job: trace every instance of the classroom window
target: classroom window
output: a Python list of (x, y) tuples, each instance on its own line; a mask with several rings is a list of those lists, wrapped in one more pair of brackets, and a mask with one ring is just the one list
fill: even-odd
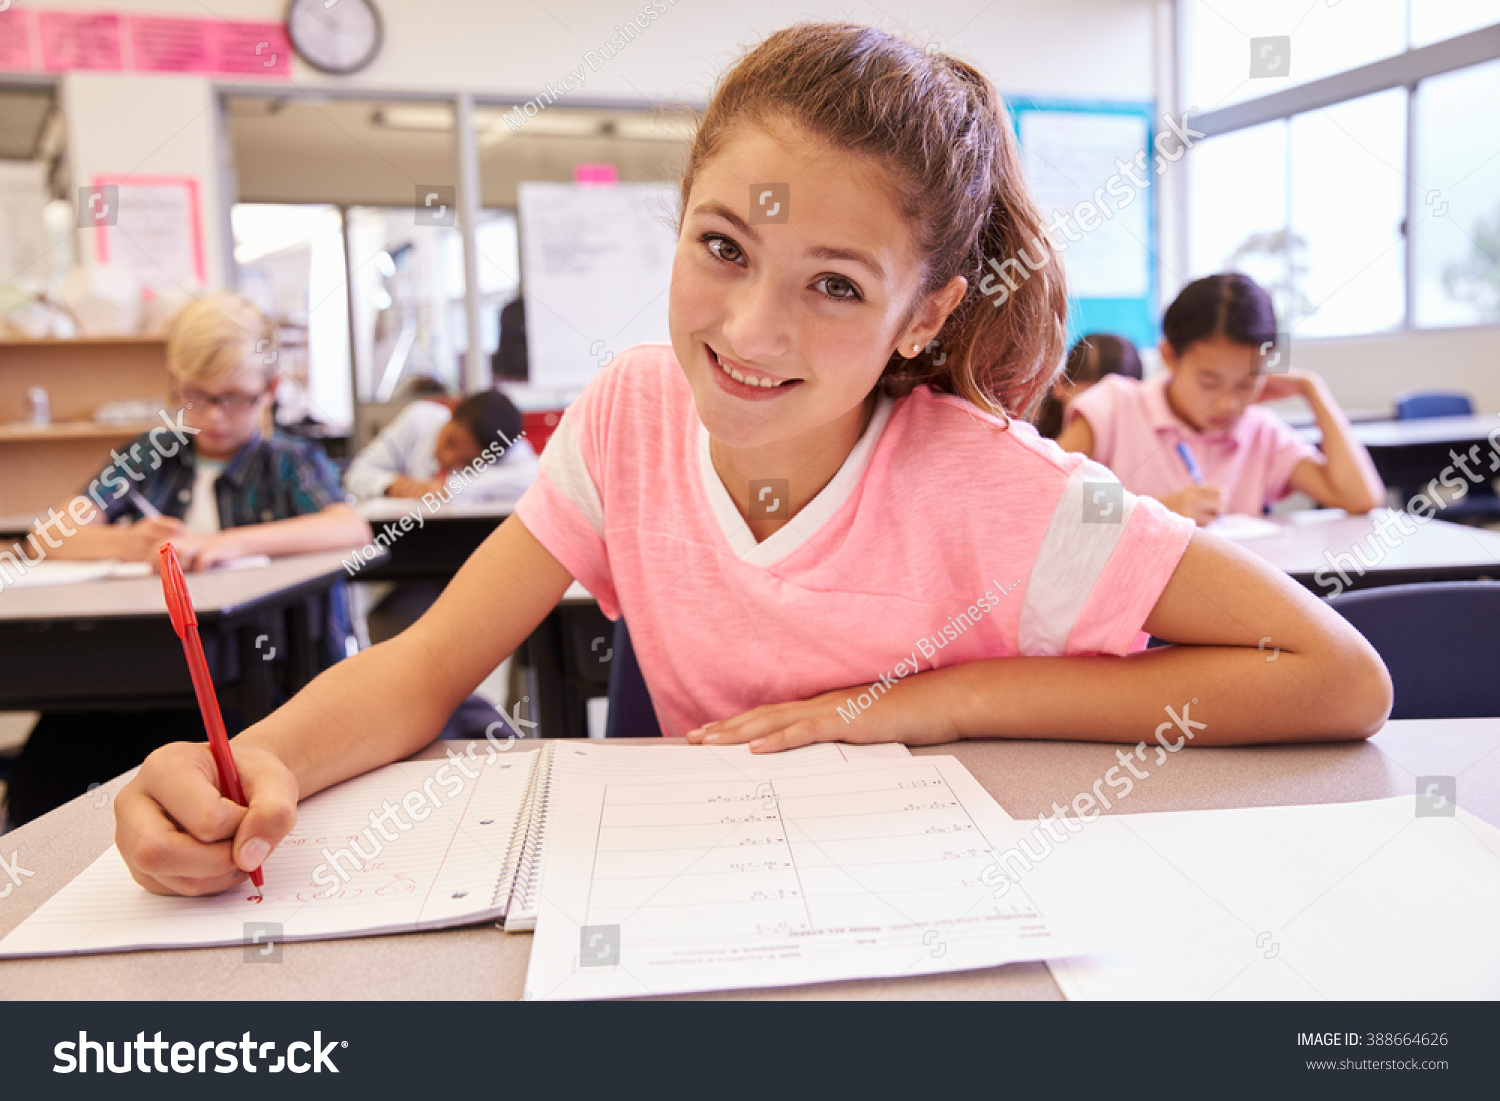
[(1297, 270), (1289, 256), (1288, 274), (1297, 291), (1282, 324), (1303, 336), (1349, 335), (1398, 328), (1403, 320), (1404, 245), (1401, 229), (1404, 206), (1405, 91), (1394, 89), (1322, 110), (1296, 115), (1290, 120), (1289, 237), (1305, 254), (1305, 272)]
[[(1406, 0), (1363, 0), (1347, 3), (1317, 3), (1310, 0), (1181, 0), (1183, 103), (1197, 105), (1202, 113), (1307, 82), (1403, 52), (1407, 44)], [(1290, 56), (1269, 75), (1252, 77), (1252, 39), (1281, 37), (1291, 38)], [(1276, 60), (1274, 52), (1267, 56), (1267, 64)]]
[[(1271, 292), (1280, 316), (1288, 314), (1294, 285), (1288, 273), (1287, 130), (1287, 121), (1279, 120), (1207, 140), (1194, 148), (1186, 161), (1191, 177), (1189, 192), (1189, 226), (1190, 258), (1193, 274), (1204, 274), (1224, 270), (1242, 270)], [(1292, 274), (1305, 270), (1305, 258), (1294, 252)]]
[(1494, 110), (1500, 102), (1500, 60), (1426, 80), (1418, 88), (1415, 110), (1417, 194), (1412, 229), (1416, 323), (1434, 326), (1500, 322), (1500, 160), (1492, 143), (1475, 140), (1484, 133), (1495, 134)]

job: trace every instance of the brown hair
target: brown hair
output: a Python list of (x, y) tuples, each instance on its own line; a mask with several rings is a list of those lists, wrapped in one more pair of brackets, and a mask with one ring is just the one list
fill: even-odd
[[(1144, 376), (1137, 349), (1129, 339), (1106, 333), (1091, 333), (1079, 339), (1068, 352), (1062, 375), (1068, 382), (1090, 385), (1111, 374), (1119, 374), (1139, 381)], [(1032, 421), (1042, 436), (1055, 439), (1062, 430), (1065, 407), (1048, 388)]]
[[(969, 281), (964, 297), (945, 322), (934, 343), (911, 360), (893, 352), (879, 383), (884, 392), (899, 397), (921, 384), (959, 396), (998, 416), (1026, 415), (1046, 391), (1062, 360), (1066, 295), (1061, 261), (1044, 232), (1044, 221), (1025, 188), (1016, 145), (998, 91), (977, 69), (948, 55), (927, 50), (876, 28), (855, 24), (802, 22), (776, 32), (749, 51), (720, 79), (690, 147), (681, 184), (684, 212), (696, 175), (742, 125), (792, 124), (802, 133), (886, 168), (898, 205), (909, 222), (923, 269), (918, 301), (960, 275)], [(1021, 277), (1018, 283), (1003, 269), (1007, 266)], [(1006, 287), (990, 287), (996, 274)]]

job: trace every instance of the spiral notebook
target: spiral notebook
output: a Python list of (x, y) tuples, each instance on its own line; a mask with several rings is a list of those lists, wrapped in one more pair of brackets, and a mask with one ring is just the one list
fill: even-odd
[[(338, 938), (408, 932), (507, 919), (507, 928), (534, 928), (548, 806), (559, 775), (570, 768), (652, 776), (705, 768), (733, 771), (749, 754), (745, 748), (604, 746), (547, 742), (540, 749), (505, 752), (477, 741), (453, 757), (392, 764), (340, 784), (302, 802), (295, 827), (264, 865), (265, 891), (259, 902), (249, 883), (216, 896), (197, 898), (151, 895), (134, 882), (114, 846), (0, 940), (0, 957), (56, 955)], [(874, 747), (816, 746), (781, 754), (775, 768), (790, 771), (824, 767), (859, 756), (907, 756), (904, 745)]]

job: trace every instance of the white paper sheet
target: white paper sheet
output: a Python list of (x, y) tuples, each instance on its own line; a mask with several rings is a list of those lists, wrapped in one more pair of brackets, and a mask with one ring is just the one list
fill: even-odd
[(1106, 816), (1095, 821), (1048, 861), (1061, 873), (1091, 889), (1093, 905), (1126, 935), (1127, 948), (1105, 955), (1048, 962), (1066, 996), (1077, 999), (1496, 999), (1500, 987), (1500, 831), (1460, 809), (1451, 817), (1416, 817), (1414, 796), (1341, 804)]
[(771, 772), (764, 757), (740, 762), (740, 775), (681, 775), (665, 783), (658, 779), (572, 775), (555, 789), (538, 921), (526, 994), (533, 999), (610, 997), (769, 986), (955, 971), (1071, 953), (1075, 944), (1098, 942), (1083, 907), (1070, 903), (1047, 874), (999, 899), (982, 880), (993, 845), (1007, 845), (1020, 830), (954, 757), (862, 762), (795, 774)]
[[(0, 942), (0, 956), (53, 955), (188, 946), (245, 944), (247, 923), (280, 923), (279, 941), (329, 938), (443, 927), (499, 917), (505, 899), (497, 898), (497, 886), (535, 757), (532, 753), (495, 753), (489, 765), (482, 751), (466, 761), (471, 779), (447, 759), (398, 763), (355, 778), (310, 798), (299, 807), (297, 826), (266, 861), (264, 902), (250, 901), (256, 890), (248, 883), (213, 897), (192, 898), (150, 894), (134, 882), (114, 846)], [(325, 853), (348, 847), (352, 838), (368, 853), (378, 843), (378, 851), (355, 871), (348, 860), (339, 865), (351, 873), (346, 881), (330, 870), (317, 878)], [(386, 801), (401, 810), (412, 791), (426, 793), (428, 806), (414, 801), (397, 819), (385, 818), (385, 833), (364, 837), (371, 813), (380, 814)], [(333, 898), (324, 894), (337, 883)]]

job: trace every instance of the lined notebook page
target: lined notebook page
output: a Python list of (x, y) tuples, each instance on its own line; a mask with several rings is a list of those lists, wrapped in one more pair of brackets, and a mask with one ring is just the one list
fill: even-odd
[[(393, 764), (323, 791), (300, 804), (296, 827), (266, 861), (264, 901), (251, 901), (256, 889), (247, 882), (218, 896), (199, 898), (152, 895), (135, 883), (114, 846), (0, 942), (0, 956), (71, 954), (153, 948), (243, 944), (247, 938), (245, 923), (280, 923), (280, 940), (316, 939), (429, 929), (501, 917), (510, 893), (503, 874), (537, 753), (480, 753), (464, 761), (472, 779), (451, 761), (439, 759)], [(336, 863), (342, 874), (328, 865), (342, 851), (350, 854)]]
[(746, 746), (613, 746), (582, 742), (550, 743), (544, 750), (523, 811), (523, 841), (515, 848), (518, 855), (513, 894), (506, 914), (505, 929), (508, 933), (535, 930), (539, 894), (545, 862), (545, 840), (552, 785), (568, 774), (623, 776), (665, 776), (688, 773), (710, 773), (732, 778), (750, 775), (744, 769), (754, 763), (759, 774), (788, 774), (858, 762), (911, 758), (908, 748), (899, 742), (864, 745), (820, 743), (773, 755), (753, 755)]
[(599, 775), (576, 769), (554, 783), (537, 925), (526, 994), (533, 999), (631, 996), (782, 985), (951, 971), (1071, 954), (1100, 939), (1088, 906), (1038, 866), (1028, 880), (997, 895), (983, 880), (994, 850), (1008, 848), (1033, 825), (1013, 822), (955, 758), (928, 756), (778, 770), (771, 756), (736, 763), (735, 774)]

